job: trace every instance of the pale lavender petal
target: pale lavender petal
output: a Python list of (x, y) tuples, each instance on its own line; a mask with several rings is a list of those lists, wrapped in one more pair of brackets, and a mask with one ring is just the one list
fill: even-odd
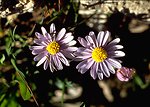
[(50, 27), (50, 34), (55, 33), (56, 33), (56, 29), (54, 23), (52, 23)]
[(121, 57), (125, 56), (125, 53), (122, 51), (109, 51), (108, 54), (109, 56), (114, 58)]
[(76, 52), (77, 54), (75, 55), (79, 56), (82, 55), (83, 56), (87, 56), (85, 55), (90, 56), (92, 56), (92, 53), (90, 52), (84, 51), (80, 51), (82, 52)]
[(44, 69), (45, 71), (48, 67), (48, 65), (49, 63), (47, 58), (44, 63)]
[(79, 47), (76, 51), (80, 53), (81, 52), (85, 52), (92, 53), (92, 50), (87, 48), (81, 47)]
[(99, 80), (102, 80), (103, 78), (103, 73), (101, 72), (99, 72), (97, 73)]
[(32, 51), (32, 54), (35, 55), (36, 55), (45, 51), (46, 53), (45, 48), (41, 49), (37, 49)]
[(60, 43), (67, 43), (71, 41), (71, 39), (72, 41), (74, 37), (72, 36), (70, 36), (68, 37), (61, 40), (60, 39)]
[(75, 58), (79, 59), (82, 59), (83, 60), (87, 59), (91, 57), (91, 54), (83, 56), (78, 56)]
[(47, 36), (45, 35), (47, 32), (45, 28), (43, 27), (41, 27), (42, 33), (45, 38)]
[(91, 66), (90, 74), (93, 79), (96, 79), (97, 77), (98, 64), (99, 63), (95, 63), (95, 61), (92, 67)]
[(120, 38), (117, 38), (115, 39), (108, 43), (108, 45), (104, 48), (108, 49), (106, 48), (110, 48), (120, 42)]
[(83, 61), (79, 63), (76, 67), (76, 69), (84, 68), (86, 66), (87, 60), (83, 60)]
[(75, 47), (69, 47), (65, 49), (62, 50), (71, 52), (74, 51), (75, 51), (79, 48)]
[(110, 76), (110, 73), (108, 68), (105, 63), (106, 62), (101, 62), (101, 65), (103, 70), (102, 71), (105, 76), (108, 77)]
[(52, 56), (49, 56), (49, 67), (51, 72), (53, 72), (54, 70), (58, 71), (57, 70), (54, 66), (54, 63), (52, 59)]
[(40, 53), (36, 56), (34, 57), (34, 61), (38, 61), (49, 53), (45, 52), (41, 52), (43, 53)]
[(106, 33), (104, 36), (101, 46), (105, 46), (108, 42), (110, 34), (107, 30), (105, 33)]
[(33, 46), (29, 47), (30, 50), (34, 50), (41, 49), (45, 48), (45, 46)]
[(99, 32), (97, 37), (98, 45), (99, 46), (101, 46), (103, 40), (104, 34), (104, 32), (102, 31), (100, 32)]
[(45, 34), (48, 40), (48, 42), (52, 42), (53, 40), (50, 34), (48, 33)]
[(48, 45), (44, 43), (43, 40), (36, 39), (35, 38), (34, 43), (41, 46), (46, 46)]
[(64, 38), (68, 38), (68, 37), (72, 36), (72, 33), (70, 32), (68, 33), (66, 33), (64, 37)]
[(75, 45), (77, 42), (74, 40), (71, 41), (65, 45), (69, 46), (67, 47)]
[(90, 44), (92, 44), (93, 47), (96, 47), (96, 44), (93, 40), (92, 36), (87, 36), (87, 40), (88, 40)]
[(105, 62), (109, 70), (112, 74), (115, 74), (115, 71), (112, 65), (106, 60), (103, 62)]
[(121, 68), (122, 67), (120, 63), (114, 59), (110, 58), (107, 58), (107, 60), (110, 64), (116, 68)]
[(37, 32), (35, 32), (36, 37), (39, 39), (43, 39), (45, 37), (43, 35)]
[(91, 58), (87, 60), (87, 63), (85, 68), (87, 69), (91, 68), (91, 67), (94, 63), (93, 59)]
[(66, 29), (64, 28), (62, 28), (58, 34), (56, 38), (56, 42), (57, 41), (61, 40), (64, 36), (66, 32)]
[(57, 55), (58, 55), (60, 60), (67, 66), (70, 66), (69, 62), (61, 52), (57, 53)]
[(114, 51), (118, 49), (122, 49), (124, 47), (121, 45), (114, 45), (110, 47), (105, 46), (107, 47), (105, 47), (106, 51)]
[(91, 60), (93, 59), (89, 60), (87, 63), (87, 60), (85, 60), (79, 63), (76, 67), (81, 74), (84, 74), (88, 69), (89, 71), (89, 68), (93, 65), (94, 61)]
[(70, 59), (74, 59), (74, 57), (75, 57), (73, 53), (66, 51), (64, 51), (64, 50), (60, 52), (66, 57)]
[(88, 47), (88, 43), (87, 42), (84, 38), (78, 37), (78, 40), (80, 44), (84, 47)]
[(85, 64), (83, 68), (80, 68), (79, 67), (78, 72), (80, 72), (82, 74), (83, 74), (89, 69), (84, 68), (86, 66)]
[(98, 43), (94, 32), (92, 30), (89, 34), (89, 36), (91, 36), (95, 44), (95, 47), (98, 47)]
[(36, 65), (37, 66), (39, 66), (46, 60), (47, 56), (45, 56), (41, 59), (40, 60)]
[(52, 58), (56, 67), (58, 70), (62, 70), (63, 68), (62, 64), (59, 59), (57, 55), (53, 56), (52, 57)]

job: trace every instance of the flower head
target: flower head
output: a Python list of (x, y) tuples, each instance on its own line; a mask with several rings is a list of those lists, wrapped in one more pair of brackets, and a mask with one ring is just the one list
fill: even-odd
[(73, 58), (73, 52), (77, 50), (77, 47), (72, 46), (76, 44), (76, 41), (72, 39), (75, 38), (73, 37), (71, 32), (67, 33), (65, 28), (63, 28), (58, 32), (60, 33), (56, 33), (55, 25), (52, 23), (50, 27), (50, 33), (48, 33), (44, 27), (41, 27), (42, 33), (43, 34), (41, 34), (37, 32), (35, 34), (37, 38), (34, 41), (35, 44), (37, 44), (37, 46), (31, 46), (30, 49), (32, 50), (32, 54), (37, 56), (34, 57), (34, 61), (38, 61), (37, 65), (35, 66), (39, 66), (44, 63), (44, 69), (45, 71), (48, 67), (49, 66), (52, 73), (55, 70), (62, 70), (63, 68), (63, 67), (62, 63), (69, 67), (69, 60), (66, 58)]
[(121, 81), (128, 81), (132, 78), (135, 73), (135, 70), (131, 68), (123, 67), (119, 69), (118, 69), (116, 73), (117, 78)]
[(109, 77), (110, 75), (110, 71), (113, 75), (115, 72), (115, 68), (121, 68), (121, 64), (119, 60), (115, 58), (126, 56), (125, 55), (125, 53), (117, 49), (122, 49), (123, 47), (122, 45), (118, 45), (116, 44), (120, 42), (120, 39), (118, 38), (115, 39), (110, 42), (109, 40), (110, 32), (106, 31), (106, 32), (103, 31), (99, 32), (97, 38), (96, 37), (94, 32), (92, 31), (91, 31), (88, 36), (85, 37), (85, 39), (80, 37), (78, 39), (79, 43), (83, 46), (81, 47), (79, 47), (77, 51), (75, 53), (76, 59), (77, 61), (81, 61), (76, 67), (80, 73), (81, 71), (82, 75), (84, 73), (88, 70), (90, 69), (90, 74), (94, 80), (95, 79), (98, 77), (100, 80), (103, 79), (103, 75), (106, 75), (104, 76)]

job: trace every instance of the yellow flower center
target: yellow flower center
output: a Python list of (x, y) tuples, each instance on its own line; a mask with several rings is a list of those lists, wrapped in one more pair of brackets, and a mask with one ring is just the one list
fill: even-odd
[(47, 45), (46, 49), (50, 54), (55, 55), (58, 51), (59, 53), (60, 45), (55, 41), (52, 42), (48, 45)]
[(92, 52), (92, 57), (95, 62), (100, 62), (104, 61), (107, 57), (107, 52), (101, 47), (96, 47)]

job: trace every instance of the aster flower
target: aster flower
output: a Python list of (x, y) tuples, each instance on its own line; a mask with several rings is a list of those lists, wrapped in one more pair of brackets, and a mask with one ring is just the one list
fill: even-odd
[(123, 68), (118, 69), (116, 73), (117, 78), (121, 81), (126, 81), (126, 82), (130, 80), (133, 76), (135, 73), (135, 69), (125, 67), (121, 67)]
[(35, 66), (39, 66), (44, 63), (44, 70), (45, 70), (49, 67), (52, 73), (55, 70), (62, 70), (63, 68), (63, 67), (62, 63), (69, 67), (69, 59), (67, 58), (72, 58), (74, 57), (72, 53), (77, 50), (77, 47), (72, 46), (76, 44), (76, 41), (72, 39), (74, 38), (74, 37), (71, 32), (67, 33), (65, 28), (63, 28), (58, 32), (60, 33), (56, 33), (55, 25), (52, 23), (50, 27), (50, 33), (48, 33), (44, 27), (41, 27), (42, 33), (43, 34), (41, 34), (37, 32), (35, 34), (37, 38), (34, 41), (35, 44), (37, 44), (37, 46), (31, 46), (30, 49), (31, 50), (33, 55), (37, 55), (34, 57), (34, 61), (38, 61), (37, 65)]
[(120, 62), (121, 61), (116, 58), (125, 56), (125, 53), (117, 49), (122, 49), (123, 47), (122, 45), (118, 45), (116, 44), (120, 42), (120, 39), (118, 38), (115, 39), (110, 42), (109, 40), (110, 34), (110, 32), (108, 31), (104, 32), (104, 31), (99, 32), (97, 38), (96, 37), (94, 32), (92, 30), (87, 37), (86, 35), (85, 39), (80, 37), (78, 37), (78, 39), (79, 43), (84, 47), (79, 47), (77, 51), (75, 52), (76, 60), (77, 61), (81, 61), (76, 67), (80, 73), (84, 73), (90, 69), (90, 74), (94, 80), (95, 79), (98, 77), (101, 81), (103, 79), (103, 75), (107, 77), (111, 76), (110, 75), (110, 73), (115, 74), (115, 68), (120, 68), (122, 67)]

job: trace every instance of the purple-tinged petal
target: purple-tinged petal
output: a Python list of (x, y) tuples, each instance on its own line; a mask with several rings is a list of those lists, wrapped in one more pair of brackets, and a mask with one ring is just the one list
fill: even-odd
[(41, 27), (42, 33), (45, 38), (47, 36), (45, 35), (47, 32), (45, 28), (43, 27)]
[(102, 44), (103, 39), (104, 35), (104, 31), (100, 31), (102, 32), (99, 32), (97, 37), (98, 45), (99, 46), (103, 45)]
[(75, 51), (81, 53), (81, 52), (85, 52), (92, 53), (92, 50), (87, 48), (81, 47), (80, 47)]
[(83, 61), (79, 63), (76, 67), (76, 69), (78, 69), (82, 68), (86, 66), (87, 60), (83, 60)]
[(135, 73), (135, 69), (125, 67), (121, 67), (123, 68), (118, 69), (116, 74), (118, 79), (121, 81), (128, 81), (132, 78)]
[(50, 34), (56, 33), (56, 29), (54, 23), (52, 23), (50, 27)]
[(62, 28), (58, 34), (56, 38), (56, 42), (57, 41), (61, 40), (64, 36), (66, 32), (66, 29), (64, 28)]
[(45, 48), (45, 46), (32, 46), (28, 48), (31, 50), (36, 50)]
[(105, 47), (106, 49), (109, 48), (113, 47), (115, 45), (120, 42), (120, 38), (117, 38), (115, 39), (108, 43), (109, 44)]
[(98, 47), (98, 43), (94, 32), (92, 30), (89, 34), (89, 36), (91, 36), (95, 44), (95, 47)]
[(44, 63), (44, 69), (45, 71), (48, 67), (48, 59), (46, 59)]
[(87, 69), (92, 68), (90, 67), (94, 64), (94, 60), (91, 58), (87, 60), (87, 63), (85, 68)]
[(68, 43), (73, 40), (74, 37), (72, 36), (70, 36), (68, 37), (61, 40), (60, 39), (60, 43), (64, 44), (62, 43)]
[(38, 61), (48, 54), (47, 52), (44, 52), (40, 53), (36, 56), (34, 57), (34, 61)]
[(48, 42), (52, 42), (53, 40), (50, 34), (48, 33), (45, 34), (48, 40)]
[(57, 70), (54, 66), (54, 63), (52, 57), (53, 56), (49, 56), (49, 67), (51, 72), (53, 72), (54, 70), (58, 71)]
[(68, 33), (66, 33), (64, 37), (64, 38), (68, 38), (68, 37), (72, 36), (72, 33), (70, 32)]
[(89, 69), (83, 69), (85, 68), (81, 69), (79, 67), (78, 72), (81, 72), (79, 73), (83, 74)]
[(97, 77), (98, 64), (99, 63), (95, 63), (95, 61), (92, 67), (91, 66), (90, 74), (93, 79), (96, 79)]
[(102, 71), (105, 76), (108, 77), (110, 76), (110, 73), (108, 68), (105, 63), (106, 62), (101, 62), (101, 65), (103, 69)]
[(65, 49), (62, 49), (65, 51), (72, 52), (77, 50), (79, 48), (75, 47), (69, 47)]
[(46, 53), (45, 48), (41, 49), (37, 49), (32, 51), (32, 54), (35, 55), (36, 55), (45, 51)]
[(78, 37), (78, 40), (80, 44), (84, 47), (88, 47), (89, 46), (88, 43), (84, 38)]
[(81, 56), (77, 56), (76, 59), (80, 59), (84, 60), (90, 58), (91, 57), (90, 53), (89, 55)]
[(104, 36), (101, 46), (105, 46), (108, 42), (110, 34), (107, 30), (105, 33), (106, 33)]
[(107, 53), (110, 57), (114, 58), (121, 57), (125, 56), (125, 53), (122, 51), (110, 51)]
[(121, 68), (122, 67), (120, 63), (114, 59), (110, 58), (107, 58), (107, 60), (113, 67), (117, 68)]
[(44, 39), (44, 36), (41, 34), (37, 32), (35, 32), (35, 36), (39, 39)]
[(60, 60), (67, 66), (70, 66), (69, 62), (61, 52), (57, 53), (57, 55), (58, 55)]
[(111, 64), (106, 60), (105, 61), (105, 62), (109, 70), (112, 74), (115, 74), (115, 71)]
[(62, 64), (59, 59), (57, 55), (53, 56), (52, 57), (55, 65), (58, 70), (62, 70), (63, 68)]
[(99, 72), (97, 73), (99, 80), (102, 80), (103, 78), (103, 73), (101, 72)]
[(35, 65), (38, 66), (39, 66), (46, 60), (47, 56), (44, 56), (44, 57), (40, 59), (40, 61)]
[(92, 44), (93, 47), (96, 47), (96, 44), (93, 40), (92, 36), (87, 36), (87, 40), (88, 40), (90, 44)]
[(77, 42), (74, 40), (71, 41), (65, 45), (69, 46), (67, 47), (75, 45)]
[(74, 54), (67, 51), (64, 51), (64, 50), (60, 52), (66, 57), (70, 59), (74, 59), (75, 55), (74, 57)]
[(121, 45), (114, 45), (110, 47), (105, 46), (107, 47), (105, 47), (106, 51), (114, 51), (118, 49), (123, 49), (123, 46)]
[(42, 46), (48, 46), (42, 41), (44, 40), (35, 39), (34, 42), (36, 44)]

